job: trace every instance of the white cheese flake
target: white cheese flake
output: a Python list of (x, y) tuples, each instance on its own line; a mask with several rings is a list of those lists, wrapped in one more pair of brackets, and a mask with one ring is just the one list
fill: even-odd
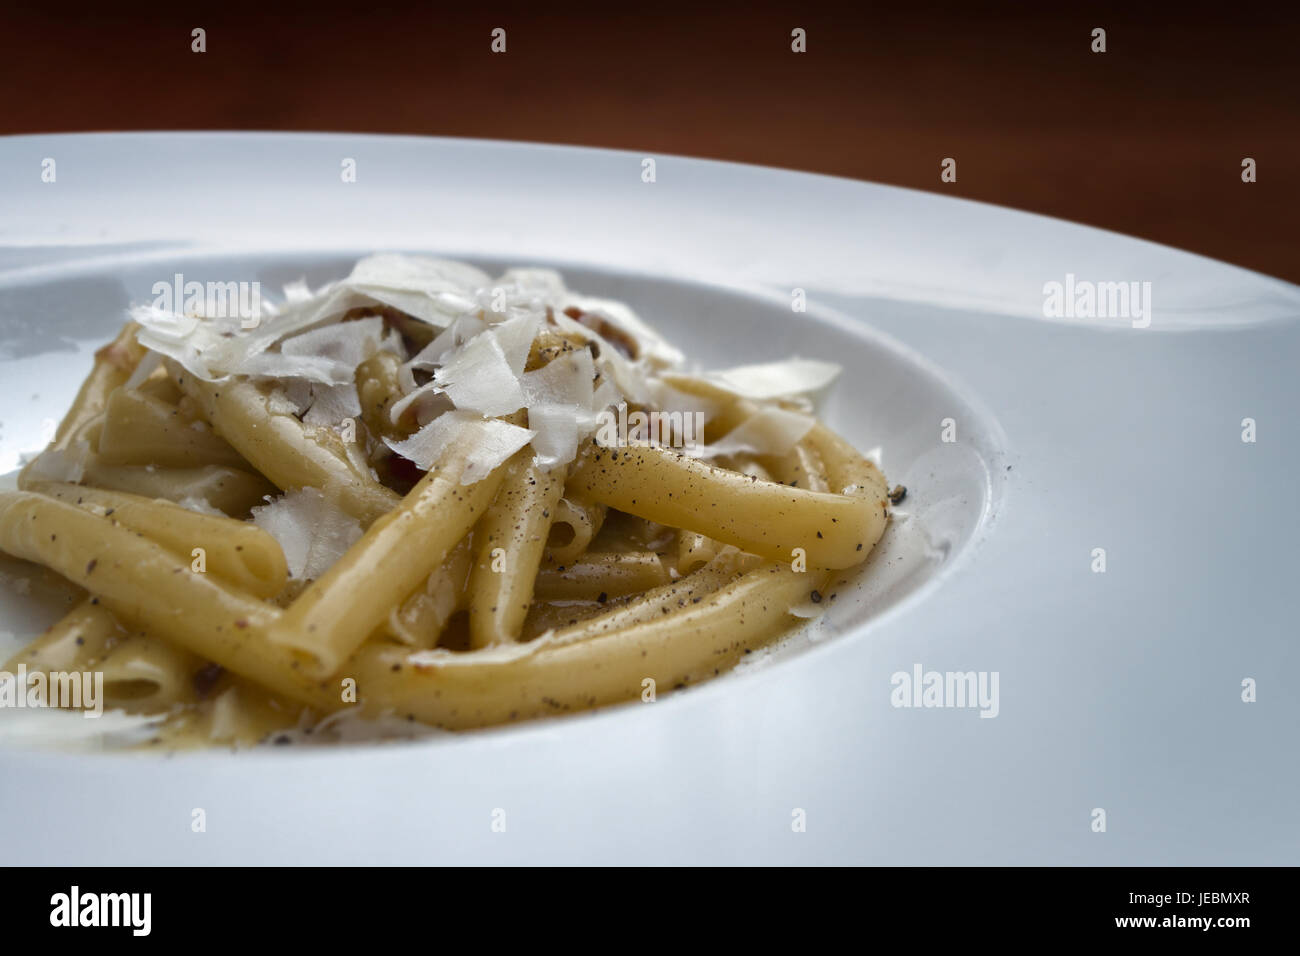
[(485, 416), (509, 415), (525, 405), (525, 399), (518, 377), (513, 373), (499, 340), (490, 331), (479, 335), (449, 357), (448, 361), (437, 370), (434, 381), (444, 390), (458, 409), (477, 412)]
[(774, 406), (766, 406), (759, 409), (720, 439), (706, 447), (704, 454), (710, 457), (739, 454), (776, 455), (786, 455), (817, 424), (813, 417)]
[(754, 400), (767, 400), (818, 394), (827, 388), (840, 374), (842, 368), (835, 363), (795, 357), (787, 360), (743, 366), (710, 372), (706, 376), (709, 381), (734, 394)]
[(362, 530), (358, 521), (341, 510), (318, 489), (303, 488), (284, 494), (267, 505), (252, 508), (253, 523), (273, 536), (282, 547), (291, 578), (303, 580), (314, 580), (324, 574), (361, 536)]
[(458, 410), (443, 414), (404, 441), (385, 439), (385, 443), (394, 451), (413, 462), (422, 471), (430, 471), (453, 444), (467, 448), (468, 461), (460, 484), (474, 484), (497, 468), (531, 440), (535, 432), (495, 419), (485, 419), (471, 412)]

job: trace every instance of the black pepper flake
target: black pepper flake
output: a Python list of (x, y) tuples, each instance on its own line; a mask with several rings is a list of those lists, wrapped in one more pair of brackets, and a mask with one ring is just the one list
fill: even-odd
[(598, 603), (603, 604), (607, 602), (608, 598), (607, 593), (602, 591), (597, 598)]
[(86, 575), (92, 574), (95, 569), (97, 565), (97, 559), (92, 559), (88, 564), (86, 568)]
[(818, 604), (822, 602), (822, 597), (821, 593), (817, 590), (813, 590), (810, 595), (811, 599), (814, 604)]
[(906, 487), (900, 484), (895, 486), (889, 493), (890, 502), (894, 505), (898, 505), (905, 499), (907, 492)]
[(209, 663), (198, 670), (192, 675), (191, 682), (196, 692), (200, 698), (205, 698), (209, 695), (224, 672), (224, 668), (214, 663)]

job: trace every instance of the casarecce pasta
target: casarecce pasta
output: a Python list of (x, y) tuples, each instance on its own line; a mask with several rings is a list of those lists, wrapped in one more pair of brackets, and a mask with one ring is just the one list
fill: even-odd
[(187, 315), (139, 305), (115, 340), (103, 349), (49, 447), (23, 469), (16, 491), (0, 492), (0, 550), (53, 570), (86, 592), (84, 599), (2, 668), (7, 675), (93, 670), (103, 675), (105, 706), (162, 716), (160, 735), (173, 742), (247, 743), (289, 739), (355, 714), (462, 730), (599, 706), (708, 679), (795, 626), (793, 610), (820, 598), (829, 578), (864, 563), (889, 522), (889, 490), (879, 469), (815, 417), (813, 399), (837, 371), (831, 364), (804, 359), (711, 372), (689, 371), (684, 356), (623, 304), (576, 295), (549, 269), (517, 269), (493, 279), (470, 266), (419, 257), (382, 255), (360, 260), (350, 276), (313, 293), (301, 286), (258, 316)]

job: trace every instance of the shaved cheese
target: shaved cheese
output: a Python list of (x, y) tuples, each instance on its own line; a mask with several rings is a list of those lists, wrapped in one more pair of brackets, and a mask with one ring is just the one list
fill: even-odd
[(585, 314), (602, 319), (637, 343), (639, 358), (658, 368), (678, 367), (684, 363), (684, 355), (654, 329), (639, 318), (629, 306), (619, 301), (569, 294), (562, 303), (563, 308), (575, 307)]
[(150, 306), (134, 307), (130, 312), (130, 318), (141, 326), (136, 338), (140, 344), (154, 352), (173, 359), (194, 376), (209, 382), (220, 376), (209, 367), (209, 359), (221, 357), (225, 350), (221, 330), (213, 323)]
[(515, 289), (521, 296), (527, 296), (541, 305), (559, 305), (568, 294), (563, 278), (556, 270), (538, 267), (519, 267), (506, 270), (494, 285)]
[(664, 381), (657, 380), (650, 383), (652, 400), (658, 410), (665, 413), (702, 414), (705, 422), (714, 418), (722, 409), (724, 402), (708, 396), (693, 393), (676, 388)]
[(623, 398), (612, 381), (605, 379), (594, 392), (591, 404), (592, 411), (599, 412), (619, 403)]
[(406, 364), (409, 368), (430, 370), (442, 363), (445, 357), (468, 342), (487, 328), (487, 324), (476, 316), (461, 316), (441, 332)]
[(477, 308), (474, 291), (490, 282), (486, 274), (467, 264), (433, 258), (395, 254), (379, 254), (360, 260), (345, 283), (346, 287), (439, 328), (445, 327), (460, 315)]
[(540, 326), (541, 314), (525, 314), (496, 325), (492, 329), (491, 333), (498, 340), (512, 374), (518, 376), (523, 373), (531, 347)]
[(281, 344), (279, 351), (266, 351), (248, 355), (231, 370), (236, 374), (276, 379), (299, 378), (329, 386), (342, 386), (353, 382), (356, 367), (385, 346), (384, 322), (380, 317), (374, 317), (324, 326), (286, 338)]
[(589, 351), (584, 349), (561, 354), (540, 369), (524, 373), (521, 380), (529, 408), (542, 404), (573, 405), (585, 411), (592, 409), (595, 371), (594, 363)]
[(518, 379), (511, 369), (499, 340), (489, 331), (476, 337), (449, 357), (448, 361), (438, 369), (434, 379), (437, 385), (443, 388), (457, 408), (477, 412), (486, 416), (497, 416), (509, 414), (524, 406), (525, 398)]
[(553, 467), (573, 461), (576, 457), (578, 444), (587, 423), (584, 418), (595, 418), (583, 413), (574, 405), (545, 404), (530, 407), (528, 418), (530, 428), (535, 432), (532, 444), (538, 463), (544, 467)]
[(703, 454), (711, 457), (734, 454), (786, 455), (815, 426), (815, 418), (775, 406), (761, 408), (718, 441), (707, 446)]
[(332, 359), (353, 369), (379, 351), (384, 341), (384, 320), (379, 317), (371, 317), (325, 326), (287, 338), (281, 344), (280, 352), (287, 356), (310, 356)]
[(421, 425), (427, 424), (439, 415), (454, 408), (452, 401), (443, 388), (435, 383), (428, 383), (405, 396), (390, 407), (390, 420), (396, 424), (407, 410), (414, 405), (416, 416), (416, 421)]
[[(715, 371), (689, 385), (679, 374), (684, 356), (622, 302), (573, 294), (555, 269), (511, 268), (494, 280), (473, 266), (422, 256), (385, 253), (360, 259), (347, 277), (312, 291), (302, 280), (286, 285), (283, 304), (266, 306), (256, 329), (242, 329), (239, 319), (198, 318), (146, 307), (131, 313), (142, 326), (138, 339), (151, 350), (129, 381), (142, 383), (165, 357), (209, 382), (233, 374), (276, 382), (268, 406), (273, 413), (294, 415), (310, 428), (333, 428), (362, 414), (355, 382), (357, 367), (384, 349), (404, 359), (397, 369), (398, 396), (385, 407), (391, 422), (404, 430), (413, 420), (419, 427), (404, 440), (383, 439), (387, 447), (428, 471), (455, 440), (476, 445), (467, 480), (477, 480), (530, 441), (538, 462), (552, 467), (569, 463), (609, 409), (626, 402), (664, 415), (708, 421), (738, 396), (762, 403), (780, 399), (782, 407), (764, 407), (711, 447), (691, 452), (710, 456), (786, 454), (810, 429), (812, 402), (838, 375), (838, 365), (803, 358)], [(387, 317), (366, 313), (391, 308), (438, 330), (429, 343), (408, 359), (403, 335)], [(561, 354), (540, 369), (525, 370), (542, 325), (581, 347)], [(352, 464), (369, 470), (379, 435), (347, 447)], [(44, 463), (58, 475), (79, 475), (74, 463), (55, 457)], [(527, 409), (528, 429), (492, 420)]]
[(309, 408), (313, 400), (311, 383), (305, 380), (295, 379), (285, 382), (270, 393), (267, 403), (268, 411), (272, 414), (300, 416)]
[(283, 292), (287, 304), (296, 304), (305, 302), (311, 299), (313, 295), (304, 278), (286, 284), (283, 288)]
[(739, 396), (756, 400), (764, 400), (814, 394), (821, 392), (837, 378), (841, 370), (839, 364), (796, 357), (781, 361), (743, 366), (710, 372), (706, 377), (711, 382)]
[(562, 314), (558, 314), (553, 317), (556, 326), (563, 333), (576, 337), (585, 342), (596, 342), (600, 347), (600, 356), (595, 363), (602, 373), (616, 385), (623, 396), (635, 402), (646, 402), (650, 396), (650, 388), (645, 368), (624, 357), (619, 351), (586, 326)]
[(289, 492), (267, 505), (252, 508), (253, 522), (273, 536), (282, 547), (291, 578), (305, 580), (315, 580), (332, 566), (362, 534), (360, 523), (337, 507), (319, 490), (310, 487)]
[(300, 379), (325, 385), (340, 385), (353, 380), (355, 369), (335, 360), (321, 356), (287, 355), (275, 352), (262, 352), (245, 358), (231, 370), (235, 374), (258, 378), (287, 379)]
[(497, 468), (534, 437), (533, 431), (493, 419), (484, 419), (470, 412), (459, 410), (443, 414), (406, 440), (401, 441), (383, 440), (391, 449), (414, 463), (423, 471), (430, 471), (452, 444), (466, 444), (469, 449), (468, 462), (460, 484), (475, 483)]
[(355, 385), (349, 382), (345, 384), (332, 386), (312, 386), (312, 401), (302, 420), (306, 425), (333, 427), (338, 426), (348, 419), (353, 419), (361, 415), (362, 410)]
[(527, 316), (541, 320), (548, 308), (556, 309), (567, 293), (560, 277), (554, 270), (539, 268), (510, 269), (489, 285), (478, 290), (477, 299), (479, 307), (487, 320), (496, 323)]

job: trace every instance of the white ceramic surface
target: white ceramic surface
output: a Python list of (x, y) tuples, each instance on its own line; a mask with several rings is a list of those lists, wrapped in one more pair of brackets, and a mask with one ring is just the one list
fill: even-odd
[[(25, 825), (9, 828), (4, 861), (61, 863), (428, 862), (1296, 863), (1300, 854), (1294, 745), (1299, 722), (1292, 587), (1300, 514), (1294, 503), (1300, 288), (1212, 261), (1117, 235), (1002, 209), (864, 183), (744, 166), (657, 156), (656, 182), (643, 183), (640, 154), (483, 142), (333, 135), (156, 134), (0, 139), (0, 468), (40, 442), (43, 418), (57, 419), (124, 306), (178, 269), (195, 279), (323, 280), (372, 249), (427, 251), (486, 264), (539, 263), (560, 266), (573, 287), (625, 299), (713, 366), (801, 353), (846, 365), (828, 417), (862, 447), (878, 446), (940, 557), (839, 604), (835, 638), (726, 680), (597, 714), (406, 745), (171, 758), (0, 750), (0, 815)], [(1044, 318), (1044, 284), (1070, 275), (1089, 281), (1150, 281), (1154, 321)], [(892, 674), (924, 670), (998, 672), (999, 712), (891, 707)], [(9, 592), (0, 593), (0, 630), (29, 631), (40, 613)], [(792, 289), (807, 291), (808, 313), (790, 311)], [(193, 808), (206, 809), (207, 833), (190, 832)], [(1242, 702), (1242, 679), (1258, 681), (1258, 702)], [(340, 181), (343, 159), (357, 160), (357, 183)], [(1107, 573), (1092, 573), (1093, 549), (1106, 548)], [(1245, 417), (1257, 421), (1258, 442), (1240, 441)], [(1107, 832), (1092, 832), (1093, 808), (1107, 810)], [(57, 182), (41, 182), (43, 159), (56, 160)], [(940, 441), (944, 418), (954, 419), (957, 442)], [(806, 833), (791, 829), (795, 809), (806, 811)], [(506, 832), (490, 828), (496, 809), (505, 810)]]

